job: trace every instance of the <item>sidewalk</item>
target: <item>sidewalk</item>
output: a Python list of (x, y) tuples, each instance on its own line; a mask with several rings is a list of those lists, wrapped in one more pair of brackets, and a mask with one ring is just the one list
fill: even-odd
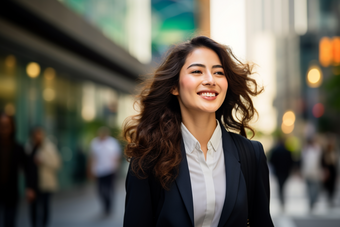
[(277, 185), (273, 176), (270, 177), (271, 195), (271, 204), (270, 208), (274, 223), (276, 227), (336, 227), (340, 226), (340, 185), (338, 184), (336, 195), (336, 199), (335, 206), (331, 208), (328, 206), (325, 191), (320, 194), (314, 210), (310, 214), (308, 206), (308, 198), (306, 194), (305, 182), (299, 177), (293, 174), (288, 180), (285, 187), (286, 203), (285, 209), (283, 212), (281, 209), (277, 191)]
[[(116, 192), (114, 196), (114, 207), (113, 214), (107, 218), (102, 216), (100, 204), (97, 195), (95, 184), (91, 183), (81, 187), (72, 189), (73, 190), (58, 193), (52, 197), (51, 220), (49, 227), (119, 227), (123, 226), (123, 220), (125, 196), (125, 177), (120, 177), (116, 182)], [(19, 227), (30, 227), (27, 203), (25, 200), (20, 204), (19, 215), (17, 225)]]

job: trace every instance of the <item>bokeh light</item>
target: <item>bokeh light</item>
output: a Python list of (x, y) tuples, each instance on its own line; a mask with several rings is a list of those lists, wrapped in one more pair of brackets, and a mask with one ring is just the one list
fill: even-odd
[(282, 118), (282, 123), (281, 128), (283, 133), (288, 134), (292, 132), (294, 128), (295, 119), (296, 119), (295, 115), (293, 111), (286, 111)]
[(5, 59), (5, 63), (6, 67), (11, 68), (13, 68), (14, 67), (16, 63), (16, 59), (14, 55), (8, 55)]
[(94, 107), (93, 107), (89, 105), (84, 105), (86, 106), (83, 106), (81, 114), (83, 119), (86, 121), (92, 121), (94, 119), (95, 115), (95, 111)]
[(48, 80), (53, 80), (55, 78), (56, 74), (56, 72), (53, 68), (49, 67), (44, 70), (44, 74), (43, 74), (45, 79)]
[(282, 122), (281, 128), (282, 132), (286, 134), (287, 134), (291, 133), (294, 129), (294, 124), (290, 125), (289, 126), (283, 123)]
[(35, 78), (39, 76), (40, 72), (40, 68), (39, 64), (35, 62), (32, 62), (28, 64), (26, 68), (27, 75), (32, 78)]
[(285, 126), (290, 126), (294, 124), (295, 123), (295, 119), (296, 119), (295, 115), (293, 111), (288, 111), (283, 115), (282, 122), (283, 120), (283, 124), (287, 125)]
[(324, 114), (324, 105), (322, 103), (318, 103), (314, 105), (312, 110), (313, 114), (314, 117), (319, 118)]
[(289, 135), (285, 142), (285, 147), (290, 151), (293, 156), (293, 159), (297, 160), (301, 157), (299, 157), (299, 153), (301, 150), (301, 143), (298, 137), (297, 137), (293, 135)]
[(317, 66), (312, 66), (309, 70), (307, 74), (307, 82), (308, 86), (312, 87), (313, 88), (319, 87), (322, 83), (322, 73), (319, 67)]
[(55, 92), (54, 90), (50, 88), (46, 88), (45, 90), (44, 88), (43, 95), (44, 100), (50, 102), (48, 101), (53, 101), (55, 97)]

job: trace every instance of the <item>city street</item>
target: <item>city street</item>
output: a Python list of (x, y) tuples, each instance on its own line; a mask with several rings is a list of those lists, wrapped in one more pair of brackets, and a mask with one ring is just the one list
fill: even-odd
[[(190, 221), (186, 214), (187, 204), (182, 202), (189, 198), (195, 200), (195, 227), (215, 225), (220, 216), (211, 220), (209, 210), (218, 215), (223, 201), (224, 189), (219, 186), (226, 180), (228, 189), (239, 185), (238, 191), (246, 191), (243, 185), (228, 174), (237, 175), (235, 167), (224, 175), (211, 169), (208, 158), (208, 170), (201, 153), (211, 156), (210, 145), (216, 150), (214, 127), (215, 118), (229, 131), (249, 136), (254, 132), (268, 155), (268, 160), (279, 176), (285, 177), (294, 168), (284, 187), (285, 207), (281, 207), (282, 191), (278, 192), (278, 182), (270, 172), (270, 207), (262, 201), (266, 200), (258, 190), (263, 190), (261, 182), (250, 188), (265, 209), (259, 209), (257, 215), (247, 215), (245, 193), (235, 194), (236, 189), (229, 191), (226, 198), (235, 198), (235, 205), (227, 199), (225, 211), (233, 215), (228, 225), (242, 225), (246, 215), (250, 216), (250, 226), (255, 227), (251, 219), (257, 218), (270, 223), (268, 209), (276, 227), (340, 227), (340, 0), (145, 0), (6, 0), (0, 2), (0, 226), (31, 227), (30, 216), (34, 223), (49, 220), (47, 227), (123, 227), (126, 194), (125, 185), (128, 162), (120, 160), (120, 149), (130, 144), (125, 155), (131, 160), (138, 159), (143, 171), (155, 165), (161, 167), (152, 170), (161, 177), (160, 183), (166, 184), (173, 171), (188, 178), (185, 168), (173, 169), (170, 164), (180, 162), (174, 146), (182, 140), (187, 143), (186, 135), (181, 139), (182, 130), (186, 128), (189, 144), (193, 141), (202, 145), (195, 167), (203, 169), (196, 181), (192, 173), (193, 191), (187, 190), (190, 185), (189, 178), (177, 184), (181, 193), (172, 190), (164, 196), (164, 206), (154, 206), (152, 212), (162, 221), (174, 220), (176, 227), (186, 227)], [(119, 167), (112, 192), (113, 203), (105, 214), (99, 196), (106, 202), (110, 192), (105, 186), (111, 184), (110, 174)], [(136, 212), (127, 216), (138, 227), (142, 221)], [(218, 158), (228, 168), (237, 163), (230, 158)], [(249, 172), (257, 174), (259, 166), (248, 165)], [(100, 177), (100, 194), (92, 176)], [(335, 194), (334, 201), (328, 201), (326, 190)], [(150, 192), (158, 193), (158, 185), (150, 185)], [(36, 206), (49, 208), (40, 214)], [(193, 153), (198, 150), (196, 146), (186, 149)], [(139, 210), (149, 211), (144, 203)], [(139, 186), (130, 186), (137, 191), (142, 192)], [(134, 199), (131, 207), (141, 203)], [(222, 141), (227, 138), (223, 132)], [(112, 139), (119, 139), (120, 145)], [(229, 219), (223, 211), (223, 218)]]
[[(101, 215), (99, 202), (97, 198), (96, 189), (94, 184), (88, 184), (85, 186), (62, 192), (57, 193), (53, 198), (51, 227), (88, 227), (92, 226), (101, 227), (118, 227), (122, 226), (123, 220), (125, 192), (124, 185), (125, 178), (123, 174), (117, 182), (116, 188), (114, 212), (110, 217), (104, 217)], [(340, 195), (338, 186), (335, 207), (329, 208), (326, 202), (325, 194), (321, 193), (319, 199), (313, 212), (309, 213), (308, 208), (308, 202), (305, 193), (305, 186), (303, 181), (298, 175), (294, 175), (289, 178), (286, 187), (286, 192), (287, 198), (285, 211), (282, 213), (276, 191), (276, 181), (271, 176), (271, 212), (275, 226), (280, 227), (337, 227), (340, 223)], [(18, 224), (19, 227), (30, 227), (29, 222), (26, 201), (21, 202)]]
[(298, 176), (294, 175), (289, 178), (286, 187), (286, 206), (284, 211), (282, 211), (280, 205), (277, 194), (276, 188), (277, 186), (275, 181), (271, 175), (271, 212), (275, 226), (280, 227), (320, 227), (318, 226), (327, 227), (335, 227), (339, 226), (340, 222), (340, 198), (339, 187), (337, 187), (336, 199), (335, 206), (331, 208), (328, 206), (325, 193), (323, 191), (320, 195), (317, 203), (314, 210), (311, 212), (309, 212), (308, 203), (304, 181)]
[[(123, 220), (125, 196), (125, 177), (123, 173), (116, 182), (116, 186), (115, 188), (116, 192), (114, 196), (114, 210), (111, 216), (105, 217), (102, 214), (100, 204), (97, 195), (96, 186), (93, 182), (85, 185), (68, 191), (56, 193), (52, 198), (52, 214), (50, 227), (117, 227), (123, 226)], [(18, 222), (18, 227), (30, 227), (29, 222), (28, 209), (26, 201), (22, 201), (20, 208)]]

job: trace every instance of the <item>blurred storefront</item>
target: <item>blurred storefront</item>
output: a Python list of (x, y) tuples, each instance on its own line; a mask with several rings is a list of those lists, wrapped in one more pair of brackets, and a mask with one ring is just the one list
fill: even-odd
[[(292, 141), (297, 141), (297, 137), (301, 135), (302, 127), (300, 107), (301, 101), (301, 80), (299, 60), (299, 35), (294, 28), (294, 1), (286, 0), (270, 1), (272, 0), (256, 0), (254, 1), (246, 0), (246, 30), (247, 36), (246, 40), (247, 50), (247, 59), (257, 64), (256, 71), (259, 74), (258, 81), (263, 85), (265, 90), (263, 95), (255, 99), (255, 105), (259, 107), (259, 120), (256, 124), (257, 128), (265, 135), (286, 134), (291, 137)], [(299, 151), (298, 144), (293, 150)], [(299, 17), (305, 12), (301, 11)], [(270, 142), (266, 146), (270, 148)], [(295, 20), (299, 19), (295, 16)], [(275, 142), (272, 139), (271, 143)]]
[[(124, 119), (134, 113), (132, 105), (136, 86), (141, 80), (141, 76), (149, 72), (148, 66), (143, 64), (151, 60), (151, 47), (136, 53), (129, 52), (129, 47), (133, 41), (138, 42), (138, 36), (129, 40), (128, 36), (120, 31), (124, 26), (119, 19), (119, 15), (103, 20), (97, 16), (102, 14), (95, 9), (112, 9), (126, 1), (65, 1), (23, 0), (6, 0), (0, 2), (0, 111), (15, 116), (18, 141), (23, 144), (27, 142), (31, 128), (38, 125), (44, 127), (49, 138), (56, 143), (63, 160), (63, 167), (59, 174), (61, 188), (66, 188), (75, 184), (81, 177), (81, 168), (85, 168), (86, 164), (84, 158), (88, 149), (88, 143), (96, 134), (97, 127), (104, 125), (111, 127), (114, 133), (118, 132)], [(67, 2), (86, 10), (86, 14), (77, 13), (66, 6)], [(88, 17), (94, 18), (102, 24), (89, 23)], [(125, 4), (123, 12), (128, 12), (129, 4)], [(105, 33), (100, 27), (103, 23), (106, 27)], [(146, 18), (146, 28), (151, 26)], [(147, 38), (144, 42), (151, 43)], [(142, 14), (139, 18), (146, 17)], [(97, 4), (98, 7), (91, 7)]]
[(245, 0), (246, 12), (246, 33), (247, 59), (258, 64), (257, 71), (260, 76), (260, 80), (266, 89), (264, 95), (257, 100), (255, 98), (255, 105), (259, 107), (260, 118), (256, 125), (258, 130), (268, 135), (279, 132), (287, 135), (292, 141), (292, 151), (299, 152), (304, 139), (318, 133), (330, 132), (339, 134), (336, 117), (340, 110), (336, 95), (339, 89), (335, 85), (340, 83), (336, 79), (339, 74), (339, 63), (336, 59), (340, 52), (339, 38), (339, 11), (340, 1), (336, 0), (323, 1), (319, 0), (280, 0), (276, 1), (266, 0)]
[[(307, 16), (306, 21), (308, 28), (305, 33), (300, 35), (300, 52), (301, 72), (303, 83), (302, 89), (303, 93), (303, 104), (302, 115), (303, 119), (309, 123), (312, 132), (329, 133), (335, 133), (340, 136), (339, 124), (340, 104), (340, 82), (339, 78), (340, 72), (340, 0), (330, 0), (320, 1), (307, 1), (306, 8)], [(306, 132), (307, 136), (310, 136), (310, 133)]]

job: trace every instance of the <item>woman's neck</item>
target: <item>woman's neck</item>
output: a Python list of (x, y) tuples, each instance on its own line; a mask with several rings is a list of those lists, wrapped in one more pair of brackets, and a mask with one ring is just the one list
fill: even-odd
[(206, 159), (207, 149), (207, 145), (210, 139), (216, 128), (216, 118), (215, 113), (207, 113), (191, 115), (182, 113), (182, 121), (183, 123), (193, 136), (197, 139), (200, 144), (205, 157)]

